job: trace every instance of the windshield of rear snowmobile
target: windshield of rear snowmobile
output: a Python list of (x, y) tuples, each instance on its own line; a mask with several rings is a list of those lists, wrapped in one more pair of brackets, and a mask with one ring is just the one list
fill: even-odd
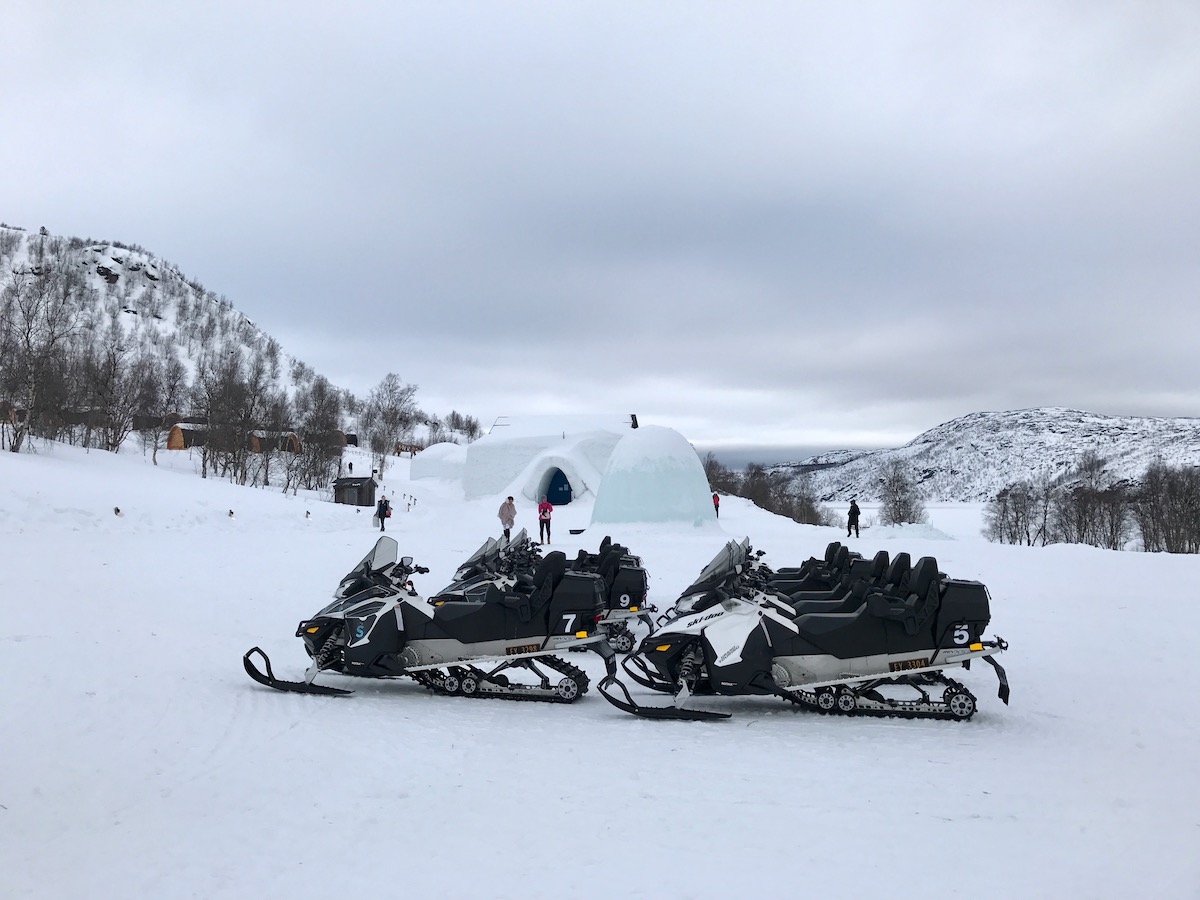
[(455, 581), (460, 580), (468, 577), (475, 573), (477, 568), (483, 564), (486, 558), (496, 553), (500, 542), (495, 538), (489, 537), (484, 542), (468, 559), (459, 566), (455, 574)]
[(739, 566), (744, 568), (749, 546), (747, 538), (740, 543), (733, 541), (728, 542), (702, 571), (693, 584), (682, 592), (681, 596), (709, 589), (738, 571)]
[(362, 579), (379, 570), (396, 562), (398, 558), (398, 544), (393, 538), (384, 536), (379, 538), (370, 552), (342, 579), (334, 593), (335, 599), (342, 599), (362, 589)]

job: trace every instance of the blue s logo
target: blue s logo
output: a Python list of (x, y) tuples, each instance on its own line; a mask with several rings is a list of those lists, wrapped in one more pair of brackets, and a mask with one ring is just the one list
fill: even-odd
[(355, 633), (355, 639), (362, 639), (365, 635), (365, 627), (363, 624), (359, 624), (356, 628)]

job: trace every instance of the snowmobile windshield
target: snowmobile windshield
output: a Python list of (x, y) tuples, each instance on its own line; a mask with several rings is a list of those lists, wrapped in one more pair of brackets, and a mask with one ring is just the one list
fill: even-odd
[(470, 577), (481, 566), (486, 558), (497, 552), (498, 542), (495, 538), (489, 537), (467, 560), (458, 567), (455, 576), (455, 581)]
[(371, 551), (343, 578), (334, 594), (335, 599), (342, 599), (362, 589), (361, 581), (375, 572), (396, 562), (398, 558), (398, 545), (393, 538), (385, 536), (379, 538)]
[(529, 537), (525, 528), (523, 528), (507, 542), (498, 546), (498, 556), (504, 557), (523, 550), (529, 542)]
[(737, 571), (738, 566), (744, 566), (748, 549), (748, 541), (739, 542), (729, 541), (702, 571), (694, 583), (680, 595), (685, 596), (710, 589), (714, 585), (724, 581)]

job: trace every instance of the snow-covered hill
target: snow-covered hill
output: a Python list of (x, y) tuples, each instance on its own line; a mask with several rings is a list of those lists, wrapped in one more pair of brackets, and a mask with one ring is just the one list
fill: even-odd
[(926, 502), (956, 501), (987, 502), (1005, 485), (1046, 474), (1053, 478), (1068, 475), (1086, 451), (1093, 451), (1106, 461), (1105, 476), (1114, 481), (1137, 480), (1156, 459), (1173, 466), (1200, 466), (1200, 418), (1117, 417), (1054, 407), (1000, 412), (983, 412), (966, 415), (928, 430), (900, 448), (853, 453), (826, 454), (775, 469), (807, 475), (820, 498), (831, 501), (878, 500), (883, 466), (890, 460), (901, 459), (920, 486)]
[(82, 306), (76, 332), (98, 335), (114, 325), (125, 335), (124, 346), (149, 350), (161, 356), (175, 356), (182, 364), (189, 379), (195, 376), (199, 357), (203, 352), (267, 354), (284, 375), (296, 371), (312, 375), (303, 363), (284, 353), (278, 344), (226, 298), (206, 288), (198, 279), (187, 276), (178, 267), (136, 244), (54, 235), (0, 223), (0, 287), (14, 280), (52, 270), (71, 277), (71, 293)]

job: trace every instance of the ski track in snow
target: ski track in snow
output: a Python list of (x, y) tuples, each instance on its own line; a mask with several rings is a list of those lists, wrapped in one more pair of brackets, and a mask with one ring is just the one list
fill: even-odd
[[(0, 668), (7, 686), (0, 719), (0, 896), (17, 898), (422, 896), (427, 897), (729, 897), (790, 891), (832, 897), (1200, 897), (1200, 779), (1196, 772), (1200, 720), (1188, 685), (1194, 668), (1187, 640), (1200, 619), (1189, 590), (1200, 578), (1200, 558), (1110, 552), (1075, 546), (1028, 548), (989, 544), (979, 537), (980, 506), (930, 506), (931, 528), (865, 528), (857, 549), (934, 555), (949, 575), (983, 580), (992, 592), (992, 634), (1007, 638), (1012, 706), (1001, 705), (989, 666), (951, 672), (978, 696), (979, 711), (970, 723), (817, 716), (768, 698), (699, 699), (697, 705), (735, 713), (726, 723), (649, 722), (621, 714), (595, 692), (603, 667), (595, 654), (567, 654), (593, 678), (589, 693), (573, 706), (435, 697), (409, 680), (349, 683), (357, 693), (347, 698), (285, 695), (256, 686), (242, 671), (241, 654), (258, 643), (283, 677), (297, 677), (307, 663), (294, 627), (326, 602), (338, 580), (374, 543), (369, 512), (196, 478), (181, 455), (152, 468), (143, 459), (52, 447), (33, 455), (0, 454), (0, 603), (11, 633), (0, 639)], [(726, 540), (747, 535), (772, 565), (794, 565), (841, 537), (839, 530), (794, 525), (730, 497), (713, 527), (633, 526), (608, 532), (646, 560), (654, 603), (666, 605)], [(444, 586), (456, 565), (496, 528), (496, 499), (465, 503), (448, 483), (407, 481), (404, 461), (388, 472), (386, 488), (397, 509), (387, 532), (432, 573), (414, 579), (424, 595)], [(603, 533), (567, 534), (590, 519), (583, 502), (556, 510), (554, 550), (595, 549)], [(518, 526), (534, 524), (532, 503), (519, 504)]]

